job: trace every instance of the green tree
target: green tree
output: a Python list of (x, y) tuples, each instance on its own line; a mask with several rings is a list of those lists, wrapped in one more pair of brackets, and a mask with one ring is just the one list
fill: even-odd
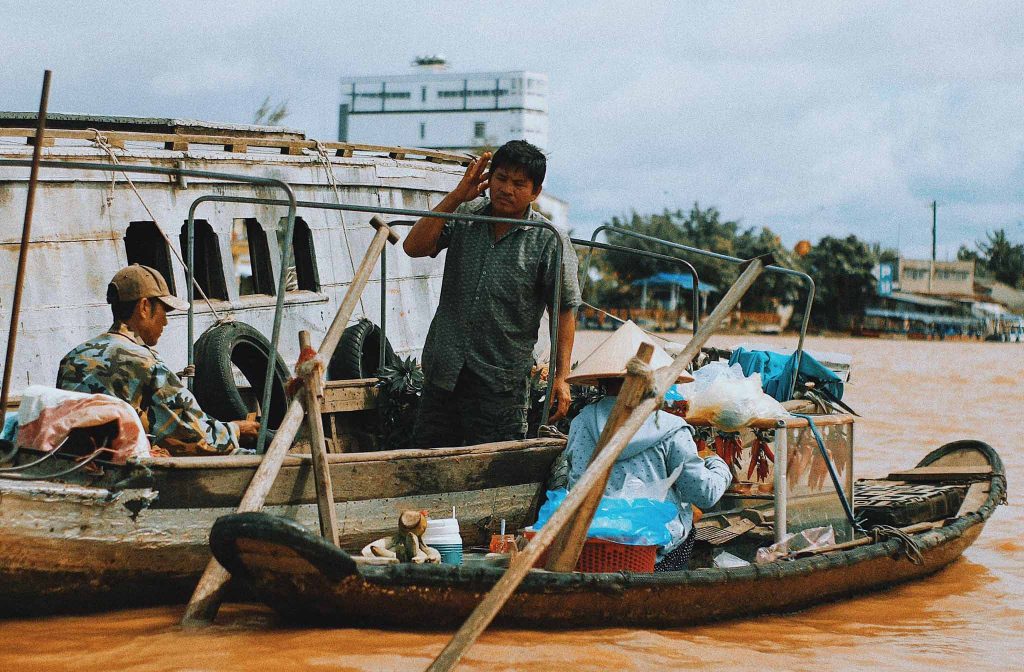
[(987, 234), (987, 241), (975, 243), (984, 261), (984, 266), (987, 272), (999, 281), (1015, 287), (1024, 287), (1024, 244), (1012, 244), (1006, 234), (1005, 229), (1000, 229)]
[[(749, 310), (771, 310), (781, 304), (793, 304), (806, 294), (806, 285), (804, 281), (792, 275), (772, 272), (765, 272), (743, 297), (743, 306)], [(799, 265), (791, 253), (782, 246), (780, 237), (766, 227), (760, 229), (750, 228), (739, 235), (734, 245), (735, 256), (746, 259), (769, 254), (773, 254), (776, 265), (786, 268), (799, 269)]]
[(267, 96), (261, 104), (253, 117), (253, 124), (260, 125), (274, 126), (278, 125), (289, 115), (289, 111), (287, 107), (287, 101), (283, 101), (275, 105), (271, 101), (270, 96)]
[[(738, 224), (733, 221), (721, 221), (719, 213), (714, 207), (703, 211), (696, 202), (689, 212), (664, 210), (661, 214), (639, 215), (634, 211), (628, 221), (614, 217), (610, 224), (668, 241), (730, 255), (735, 254), (735, 241)], [(697, 271), (700, 282), (719, 286), (728, 285), (736, 275), (734, 264), (672, 249), (656, 242), (641, 240), (630, 236), (609, 232), (608, 239), (613, 244), (675, 256), (691, 263)], [(608, 264), (623, 282), (631, 282), (660, 272), (685, 273), (681, 264), (622, 253), (608, 253)]]
[(812, 320), (817, 325), (834, 329), (847, 329), (860, 316), (875, 292), (876, 284), (873, 269), (876, 259), (868, 245), (853, 235), (844, 238), (824, 237), (811, 250), (804, 259), (806, 270), (816, 283), (816, 292), (813, 305)]

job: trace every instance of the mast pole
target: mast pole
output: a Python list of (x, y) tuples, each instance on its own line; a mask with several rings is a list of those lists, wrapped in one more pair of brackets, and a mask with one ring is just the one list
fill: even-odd
[(31, 232), (31, 228), (41, 152), (44, 142), (45, 125), (51, 76), (51, 70), (45, 70), (44, 75), (35, 136), (32, 164), (30, 173), (20, 249), (11, 309), (10, 325), (0, 395), (0, 425), (6, 412), (17, 339), (18, 325)]

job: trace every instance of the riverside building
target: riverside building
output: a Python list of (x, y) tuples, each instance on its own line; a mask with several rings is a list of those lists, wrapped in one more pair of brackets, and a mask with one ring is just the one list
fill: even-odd
[(338, 135), (340, 141), (476, 152), (495, 147), (514, 139), (524, 139), (545, 150), (548, 143), (547, 76), (540, 73), (518, 70), (460, 73), (450, 71), (443, 56), (416, 58), (413, 74), (351, 77), (341, 77)]
[[(340, 103), (338, 113), (338, 140), (342, 142), (391, 145), (448, 151), (477, 153), (494, 149), (511, 140), (526, 140), (544, 150), (548, 147), (547, 74), (520, 70), (453, 73), (442, 55), (415, 58), (411, 74), (342, 77), (340, 81)], [(545, 189), (534, 205), (557, 226), (568, 227), (568, 204)]]

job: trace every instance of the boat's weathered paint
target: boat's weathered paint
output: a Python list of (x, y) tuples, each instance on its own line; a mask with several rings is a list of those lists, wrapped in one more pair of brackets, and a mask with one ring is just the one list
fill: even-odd
[[(900, 540), (890, 540), (804, 558), (729, 569), (702, 569), (658, 574), (612, 573), (603, 574), (531, 572), (497, 617), (499, 622), (514, 625), (572, 627), (623, 626), (672, 627), (761, 613), (789, 611), (925, 576), (953, 562), (976, 539), (993, 510), (1005, 497), (1005, 476), (999, 456), (988, 446), (975, 442), (957, 442), (929, 454), (921, 465), (964, 466), (992, 465), (987, 494), (949, 524), (913, 536), (924, 560), (918, 565), (905, 558)], [(408, 565), (370, 566), (353, 564), (333, 548), (290, 524), (255, 513), (219, 521), (210, 538), (217, 558), (258, 592), (262, 600), (289, 617), (358, 626), (457, 627), (503, 574), (498, 568)]]
[[(180, 250), (179, 236), (191, 203), (199, 196), (213, 194), (282, 198), (276, 190), (200, 179), (175, 181), (159, 175), (130, 175), (153, 216), (129, 187), (123, 175), (92, 171), (44, 169), (40, 175), (31, 249), (28, 261), (18, 352), (13, 369), (12, 389), (15, 394), (29, 384), (53, 384), (59, 359), (73, 346), (107, 328), (112, 318), (105, 302), (105, 287), (116, 270), (127, 263), (124, 235), (131, 222), (157, 220), (170, 237), (172, 246)], [(294, 291), (286, 296), (281, 351), (288, 363), (297, 356), (296, 332), (307, 329), (319, 340), (353, 276), (353, 256), (358, 263), (372, 236), (368, 214), (302, 209), (297, 214), (311, 228), (320, 283), (320, 291)], [(329, 157), (343, 202), (360, 205), (428, 209), (456, 183), (464, 170), (459, 164), (375, 155)], [(212, 147), (175, 151), (143, 143), (114, 150), (123, 165), (197, 169), (275, 178), (293, 185), (297, 199), (332, 203), (338, 200), (319, 154), (307, 150), (298, 155), (263, 153), (253, 148), (241, 153)], [(439, 296), (443, 259), (413, 259), (393, 248), (388, 253), (387, 336), (399, 354), (418, 354)], [(240, 296), (232, 281), (231, 227), (235, 219), (255, 218), (266, 232), (274, 278), (278, 278), (280, 253), (275, 231), (287, 208), (233, 203), (207, 203), (199, 207), (195, 217), (208, 222), (215, 232), (228, 288), (228, 300), (212, 302), (219, 313), (248, 323), (266, 335), (271, 331), (276, 298), (268, 295)], [(0, 297), (12, 295), (29, 171), (0, 166)], [(185, 366), (186, 315), (172, 313), (158, 349), (175, 371)], [(96, 146), (60, 145), (45, 147), (43, 159), (109, 162), (110, 156)], [(367, 318), (380, 323), (380, 276), (375, 273), (362, 298)], [(214, 324), (216, 318), (197, 294), (196, 334)], [(27, 158), (32, 147), (0, 145), (0, 158)], [(185, 273), (177, 259), (171, 262), (177, 294), (184, 297)], [(6, 322), (0, 329), (0, 342), (6, 342)]]
[[(240, 496), (257, 465), (259, 458), (242, 456), (217, 458), (176, 458), (145, 460), (142, 465), (152, 471), (152, 487), (124, 489), (0, 479), (0, 615), (35, 614), (186, 600), (210, 556), (208, 536), (215, 519), (234, 512)], [(393, 531), (399, 513), (406, 509), (425, 510), (434, 517), (448, 517), (455, 505), (466, 543), (484, 544), (503, 518), (518, 527), (531, 522), (553, 461), (565, 444), (560, 439), (538, 439), (465, 449), (440, 449), (432, 451), (395, 451), (330, 456), (341, 545), (352, 550)], [(313, 531), (319, 524), (308, 457), (289, 457), (277, 480), (267, 512), (286, 517)]]

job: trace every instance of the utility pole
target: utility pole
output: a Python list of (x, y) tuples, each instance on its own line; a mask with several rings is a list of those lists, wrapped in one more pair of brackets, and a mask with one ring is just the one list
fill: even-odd
[(937, 215), (937, 202), (933, 199), (932, 206), (932, 250), (931, 261), (929, 270), (928, 285), (928, 292), (932, 293), (932, 279), (935, 274), (935, 266), (937, 254)]

